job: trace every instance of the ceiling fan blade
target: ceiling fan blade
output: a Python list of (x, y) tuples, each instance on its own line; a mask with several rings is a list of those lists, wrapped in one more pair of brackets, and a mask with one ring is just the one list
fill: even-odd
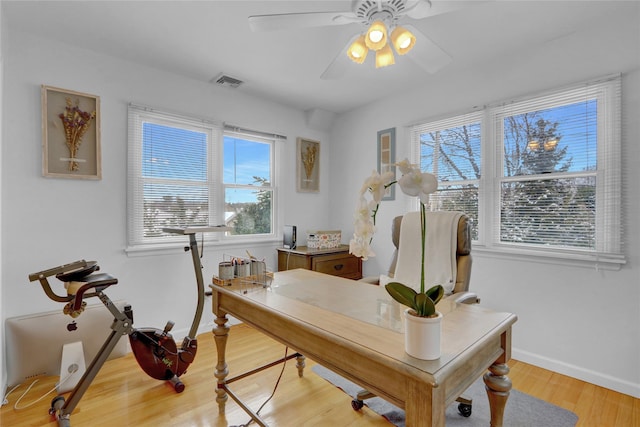
[(344, 47), (337, 55), (321, 75), (320, 78), (323, 80), (332, 80), (337, 79), (341, 77), (345, 74), (347, 70), (350, 65), (355, 65), (349, 58), (347, 54), (347, 50), (351, 45), (359, 36), (359, 34), (356, 34), (350, 39)]
[(255, 32), (283, 30), (300, 29), (325, 26), (340, 25), (356, 22), (357, 18), (350, 12), (344, 12), (323, 12), (301, 13), (278, 14), (268, 15), (257, 15), (249, 17), (249, 25), (251, 30)]
[(421, 32), (411, 25), (403, 25), (406, 28), (414, 34), (416, 38), (416, 42), (412, 50), (405, 55), (426, 71), (431, 74), (435, 73), (447, 65), (452, 62), (452, 58), (431, 40)]
[(467, 7), (473, 3), (480, 3), (480, 1), (463, 1), (425, 0), (415, 0), (414, 4), (407, 7), (406, 14), (409, 17), (413, 19), (421, 19), (451, 12)]

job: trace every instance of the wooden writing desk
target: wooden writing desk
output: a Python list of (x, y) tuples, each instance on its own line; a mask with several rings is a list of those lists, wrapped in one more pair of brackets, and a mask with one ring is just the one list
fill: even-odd
[[(222, 414), (229, 394), (261, 425), (265, 425), (240, 402), (227, 386), (228, 366), (224, 355), (229, 329), (226, 315), (230, 314), (284, 344), (405, 410), (407, 427), (426, 426), (445, 426), (445, 408), (488, 369), (484, 379), (487, 386), (493, 427), (502, 427), (502, 417), (511, 386), (506, 363), (510, 359), (511, 343), (511, 327), (516, 320), (514, 314), (493, 312), (476, 305), (457, 304), (443, 300), (437, 307), (443, 313), (442, 356), (436, 361), (426, 361), (415, 359), (405, 353), (400, 313), (405, 308), (392, 300), (384, 288), (303, 269), (275, 273), (271, 288), (253, 285), (213, 286), (213, 311), (216, 315), (214, 332), (218, 358), (215, 374), (218, 383), (216, 401)], [(298, 354), (298, 367), (302, 376), (303, 357)]]

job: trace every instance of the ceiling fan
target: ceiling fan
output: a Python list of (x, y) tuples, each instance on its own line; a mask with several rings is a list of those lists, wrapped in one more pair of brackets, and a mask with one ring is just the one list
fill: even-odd
[[(249, 25), (253, 32), (299, 29), (357, 23), (365, 28), (366, 33), (357, 33), (348, 42), (320, 77), (324, 79), (334, 79), (344, 74), (350, 64), (349, 58), (355, 62), (362, 63), (369, 51), (376, 51), (376, 67), (393, 64), (394, 58), (390, 43), (396, 48), (396, 52), (401, 55), (405, 54), (419, 66), (429, 73), (434, 73), (450, 63), (452, 58), (419, 30), (403, 21), (424, 19), (433, 16), (450, 12), (464, 7), (465, 2), (428, 0), (352, 0), (352, 11), (293, 13), (249, 16)], [(369, 41), (370, 32), (381, 31), (370, 36), (378, 42)], [(396, 44), (397, 36), (402, 39)]]

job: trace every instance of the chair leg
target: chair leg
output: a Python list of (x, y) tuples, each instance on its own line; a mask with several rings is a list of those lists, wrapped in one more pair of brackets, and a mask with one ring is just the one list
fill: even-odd
[(358, 392), (356, 396), (356, 399), (360, 400), (364, 400), (369, 399), (375, 397), (375, 396), (376, 395), (371, 392), (366, 390), (362, 390)]
[(376, 396), (372, 393), (366, 390), (362, 390), (357, 393), (356, 397), (352, 400), (351, 404), (352, 408), (356, 411), (359, 411), (364, 406), (364, 402), (362, 402), (366, 399), (370, 399)]

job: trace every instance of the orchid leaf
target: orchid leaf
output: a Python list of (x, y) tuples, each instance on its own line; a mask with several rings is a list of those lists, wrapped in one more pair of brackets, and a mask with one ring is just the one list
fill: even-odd
[(414, 308), (416, 311), (418, 316), (423, 316), (426, 309), (427, 311), (428, 309), (428, 304), (430, 301), (426, 294), (420, 293), (418, 293), (415, 298), (415, 301)]
[(441, 300), (444, 295), (444, 288), (440, 285), (435, 285), (426, 292), (427, 296), (432, 300), (434, 304), (436, 304)]
[(398, 282), (390, 282), (385, 287), (387, 291), (391, 296), (395, 300), (401, 304), (415, 309), (414, 304), (415, 298), (417, 294), (415, 290), (405, 285)]
[(436, 311), (434, 302), (425, 294), (420, 293), (416, 297), (417, 307), (416, 311), (418, 316), (423, 317), (430, 317), (435, 314), (435, 310)]
[(415, 310), (417, 315), (423, 317), (429, 317), (435, 314), (436, 310), (435, 306), (444, 295), (444, 290), (441, 285), (437, 285), (431, 288), (425, 293), (419, 293), (410, 287), (398, 282), (391, 282), (385, 286), (386, 289), (390, 296), (399, 303)]

